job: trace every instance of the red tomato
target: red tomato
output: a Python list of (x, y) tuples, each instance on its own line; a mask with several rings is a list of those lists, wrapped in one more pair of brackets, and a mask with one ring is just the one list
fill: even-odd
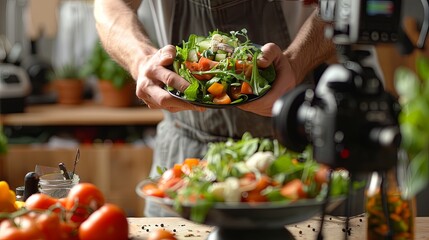
[(203, 57), (202, 56), (199, 60), (199, 65), (201, 70), (203, 71), (207, 71), (211, 69), (216, 66), (219, 62), (211, 60), (207, 58)]
[(251, 78), (252, 70), (253, 67), (251, 62), (247, 62), (240, 60), (235, 63), (235, 72), (239, 74), (244, 72), (247, 79), (249, 79)]
[(39, 239), (45, 239), (44, 233), (37, 227), (34, 218), (27, 215), (17, 217), (13, 219), (3, 220), (0, 224), (0, 240), (18, 240)]
[(113, 204), (107, 203), (99, 209), (90, 215), (88, 219), (81, 224), (79, 228), (79, 239), (82, 240), (127, 240), (128, 238), (128, 222), (125, 214), (122, 209), (117, 206)]
[(179, 178), (173, 178), (166, 181), (165, 180), (162, 184), (158, 184), (159, 189), (163, 191), (164, 192), (169, 189), (173, 188), (176, 189), (181, 187), (182, 185), (183, 187), (183, 179)]
[(304, 185), (302, 181), (299, 179), (294, 179), (284, 185), (280, 191), (281, 195), (291, 200), (296, 200), (308, 197), (304, 189)]
[(75, 204), (78, 204), (71, 219), (73, 221), (79, 223), (83, 222), (87, 218), (88, 218), (91, 213), (99, 208), (104, 205), (105, 199), (103, 194), (100, 189), (97, 188), (94, 184), (90, 183), (81, 183), (74, 186), (70, 191), (67, 197), (66, 206), (66, 210), (72, 210), (76, 207)]
[(142, 188), (142, 192), (147, 195), (150, 196), (162, 198), (166, 196), (165, 195), (164, 191), (159, 188), (154, 184), (149, 184), (147, 185), (146, 185)]
[(158, 182), (160, 186), (161, 185), (165, 185), (164, 184), (172, 179), (176, 178), (180, 178), (183, 173), (181, 169), (180, 171), (177, 167), (174, 167), (174, 168), (166, 170), (161, 176)]
[(245, 94), (253, 94), (253, 92), (252, 88), (249, 83), (245, 82), (243, 82), (241, 86), (240, 93)]
[(245, 194), (242, 199), (243, 202), (255, 203), (260, 202), (267, 202), (268, 200), (268, 198), (266, 196), (262, 195), (260, 191), (254, 190), (252, 191), (250, 191)]
[(44, 210), (48, 209), (52, 206), (56, 204), (57, 204), (58, 200), (45, 194), (41, 193), (35, 193), (37, 194), (33, 194), (27, 199), (25, 203), (25, 207), (30, 210)]
[(66, 207), (67, 197), (63, 197), (65, 198), (59, 198), (58, 201), (61, 206), (65, 208)]
[[(205, 65), (204, 67), (198, 62), (199, 63), (195, 62), (186, 61), (184, 62), (186, 67), (186, 68), (190, 70), (191, 72), (204, 71), (208, 70), (211, 68), (205, 69), (203, 69), (207, 67)], [(193, 76), (199, 80), (209, 80), (214, 76), (211, 74), (193, 74)]]
[(157, 229), (153, 231), (149, 234), (148, 240), (176, 240), (176, 236), (175, 238), (174, 234), (167, 230), (163, 229)]
[(66, 240), (79, 240), (78, 232), (79, 226), (77, 223), (70, 221), (61, 221), (60, 223), (60, 227), (61, 239)]
[(329, 169), (326, 165), (322, 165), (322, 163), (316, 172), (314, 178), (316, 182), (316, 183), (321, 184), (328, 182), (329, 174)]
[(46, 211), (46, 212), (41, 213), (36, 219), (36, 224), (39, 229), (44, 233), (45, 239), (46, 240), (57, 240), (61, 238), (61, 233), (58, 229), (60, 228), (60, 219), (57, 213), (51, 212)]

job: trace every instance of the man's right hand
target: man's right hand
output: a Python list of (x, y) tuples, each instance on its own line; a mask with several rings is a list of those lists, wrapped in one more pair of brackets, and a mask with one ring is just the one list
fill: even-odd
[(172, 87), (182, 92), (189, 86), (189, 82), (184, 79), (173, 71), (167, 68), (172, 65), (176, 54), (176, 48), (172, 45), (167, 45), (151, 55), (140, 61), (138, 69), (136, 92), (137, 97), (144, 101), (150, 109), (164, 109), (172, 112), (176, 112), (186, 110), (204, 111), (206, 109), (191, 104), (171, 96), (164, 88), (166, 86)]

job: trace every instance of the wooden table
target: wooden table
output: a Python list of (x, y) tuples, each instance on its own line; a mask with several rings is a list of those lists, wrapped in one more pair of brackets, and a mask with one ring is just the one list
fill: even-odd
[[(168, 218), (129, 218), (130, 228), (130, 235), (132, 240), (146, 240), (150, 232), (158, 228), (164, 228), (175, 233), (178, 240), (205, 240), (214, 227), (196, 224), (181, 218), (170, 217)], [(316, 239), (320, 224), (320, 218), (315, 217), (315, 218), (296, 224), (288, 225), (287, 229), (294, 235), (295, 239), (308, 239), (312, 240)], [(335, 240), (344, 239), (344, 223), (343, 218), (340, 218), (327, 216), (326, 219), (324, 229), (324, 240)], [(351, 229), (351, 233), (348, 239), (362, 240), (366, 239), (366, 228), (365, 217), (361, 216), (358, 216), (351, 219), (349, 225)], [(418, 217), (416, 220), (416, 233), (415, 240), (424, 239), (429, 239), (429, 217)]]

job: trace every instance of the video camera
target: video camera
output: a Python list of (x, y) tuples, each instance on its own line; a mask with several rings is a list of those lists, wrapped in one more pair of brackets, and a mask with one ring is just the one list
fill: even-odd
[[(299, 152), (303, 151), (305, 147), (311, 143), (315, 160), (334, 168), (342, 167), (352, 172), (367, 172), (388, 170), (396, 165), (398, 149), (401, 141), (398, 119), (400, 107), (394, 96), (384, 90), (383, 84), (371, 66), (365, 66), (361, 63), (370, 56), (369, 52), (355, 49), (360, 45), (374, 45), (380, 43), (399, 43), (405, 36), (401, 27), (401, 0), (319, 0), (320, 17), (332, 25), (326, 29), (327, 36), (331, 38), (337, 46), (340, 63), (329, 66), (322, 75), (316, 87), (306, 85), (302, 85), (287, 93), (275, 102), (273, 109), (273, 124), (275, 137), (289, 149)], [(427, 33), (429, 13), (427, 0), (422, 0), (425, 13), (425, 19), (417, 46), (422, 47)]]

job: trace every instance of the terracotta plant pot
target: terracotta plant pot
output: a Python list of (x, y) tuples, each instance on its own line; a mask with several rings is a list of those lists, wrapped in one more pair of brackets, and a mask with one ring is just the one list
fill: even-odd
[(55, 88), (58, 94), (58, 98), (57, 102), (61, 104), (68, 104), (72, 105), (81, 104), (83, 100), (84, 83), (83, 80), (77, 79), (58, 79), (54, 81), (55, 87)]
[(101, 96), (101, 101), (104, 106), (111, 107), (128, 107), (132, 105), (135, 99), (135, 82), (130, 82), (121, 88), (116, 88), (110, 81), (104, 80), (98, 80), (98, 84)]

